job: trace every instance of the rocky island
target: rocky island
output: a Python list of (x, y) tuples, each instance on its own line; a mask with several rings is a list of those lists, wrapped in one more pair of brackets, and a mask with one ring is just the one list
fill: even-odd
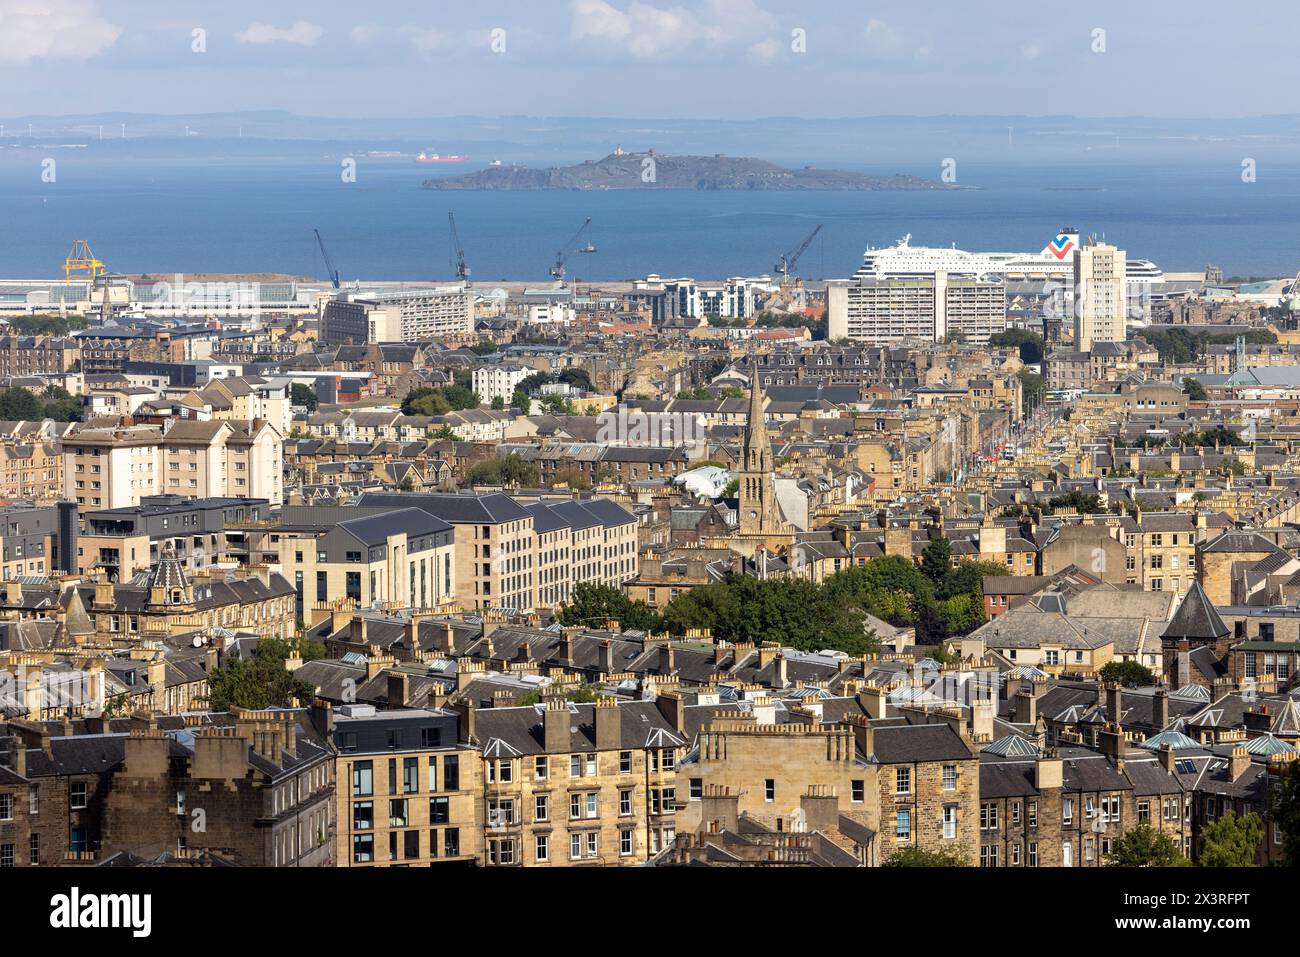
[(600, 159), (569, 166), (537, 169), (516, 165), (491, 166), (478, 172), (423, 181), (423, 188), (445, 190), (619, 190), (644, 189), (690, 190), (850, 190), (857, 191), (944, 190), (964, 188), (902, 173), (884, 176), (809, 167), (791, 170), (764, 160), (749, 157), (668, 155), (652, 151), (637, 153), (618, 150)]

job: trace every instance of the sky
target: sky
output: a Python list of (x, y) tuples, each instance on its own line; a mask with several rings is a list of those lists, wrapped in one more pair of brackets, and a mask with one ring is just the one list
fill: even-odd
[(1212, 0), (1098, 0), (1089, 4), (956, 0), (849, 2), (810, 0), (794, 5), (776, 0), (367, 0), (224, 0), (0, 0), (0, 117), (106, 112), (191, 113), (276, 109), (317, 116), (423, 117), (457, 115), (597, 116), (749, 119), (768, 116), (1021, 115), (1236, 117), (1298, 112), (1294, 92), (1300, 84), (1300, 58), (1294, 57), (1295, 0), (1254, 0), (1249, 5)]

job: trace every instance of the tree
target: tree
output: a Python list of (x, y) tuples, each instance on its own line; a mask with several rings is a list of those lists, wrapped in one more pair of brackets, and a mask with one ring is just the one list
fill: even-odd
[(49, 386), (43, 394), (44, 403), (43, 417), (62, 422), (81, 421), (83, 407), (80, 399), (57, 386)]
[(477, 408), (480, 403), (479, 397), (469, 385), (457, 382), (442, 389), (442, 395), (453, 410), (459, 411), (461, 410)]
[(921, 570), (932, 583), (938, 585), (952, 569), (952, 564), (951, 560), (952, 552), (951, 542), (940, 532), (932, 531), (929, 541), (922, 553)]
[(293, 383), (291, 387), (291, 404), (305, 407), (309, 413), (317, 411), (319, 403), (318, 396), (311, 387), (301, 383)]
[(1022, 412), (1027, 415), (1041, 404), (1046, 391), (1045, 383), (1042, 376), (1031, 371), (1027, 367), (1019, 369), (1017, 376), (1022, 386)]
[(1259, 846), (1264, 832), (1259, 816), (1249, 812), (1240, 816), (1230, 810), (1212, 823), (1206, 825), (1202, 828), (1198, 864), (1203, 867), (1247, 867), (1256, 865)]
[(587, 371), (580, 367), (570, 366), (562, 370), (556, 378), (559, 382), (573, 386), (583, 392), (594, 392), (595, 388)]
[(1081, 514), (1096, 514), (1104, 511), (1100, 497), (1097, 493), (1074, 489), (1067, 493), (1050, 498), (1047, 504), (1049, 512), (1054, 512), (1059, 509), (1073, 510)]
[(915, 624), (915, 615), (921, 608), (934, 602), (934, 586), (912, 560), (896, 555), (874, 558), (862, 566), (854, 566), (838, 572), (826, 579), (824, 586), (830, 594), (831, 600), (857, 608), (897, 626), (909, 626)]
[(1183, 392), (1188, 395), (1191, 400), (1196, 401), (1206, 401), (1208, 397), (1204, 388), (1198, 380), (1190, 377), (1185, 377), (1182, 381)]
[(71, 331), (87, 328), (88, 322), (83, 316), (64, 316), (56, 314), (47, 315), (13, 316), (8, 319), (10, 331), (19, 335), (46, 335), (65, 336)]
[(1043, 355), (1043, 340), (1042, 336), (1030, 330), (1024, 329), (1008, 329), (990, 336), (989, 345), (1000, 348), (1018, 347), (1020, 360), (1027, 365), (1041, 362)]
[(0, 392), (0, 420), (10, 421), (27, 420), (38, 420), (42, 418), (44, 409), (36, 396), (26, 389), (19, 387), (13, 387)]
[(493, 398), (491, 404), (491, 409), (498, 411), (504, 411), (506, 408), (506, 402), (503, 396), (498, 395)]
[(1100, 671), (1100, 676), (1104, 682), (1117, 682), (1126, 688), (1149, 687), (1155, 684), (1155, 677), (1152, 671), (1136, 661), (1110, 661)]
[(587, 474), (574, 465), (568, 465), (556, 471), (552, 485), (565, 485), (571, 489), (582, 490), (589, 490), (592, 484)]
[(539, 371), (531, 374), (520, 381), (516, 386), (516, 390), (524, 392), (526, 394), (531, 394), (552, 381), (551, 377), (548, 373)]
[(617, 620), (623, 629), (635, 629), (649, 632), (661, 630), (662, 622), (658, 614), (643, 601), (632, 601), (621, 591), (610, 586), (587, 583), (581, 583), (574, 587), (572, 602), (561, 607), (558, 620), (564, 625), (585, 625), (591, 627), (600, 627), (607, 620)]
[(424, 387), (411, 391), (404, 400), (401, 407), (404, 414), (434, 416), (444, 415), (452, 411), (452, 407), (444, 395), (441, 389)]
[(985, 577), (996, 577), (1009, 575), (1008, 570), (1004, 563), (988, 560), (961, 560), (954, 568), (950, 568), (936, 588), (936, 597), (942, 601), (960, 595), (969, 595), (976, 596), (982, 605), (984, 595), (981, 584)]
[(477, 463), (471, 468), (468, 477), (469, 485), (496, 485), (521, 487), (536, 486), (540, 483), (540, 477), (536, 466), (522, 459), (518, 454), (513, 452), (503, 459), (492, 459)]
[(1180, 445), (1200, 447), (1218, 446), (1239, 447), (1246, 445), (1246, 441), (1241, 438), (1239, 434), (1220, 425), (1201, 431), (1193, 431), (1182, 434), (1177, 440)]
[(733, 478), (722, 488), (719, 498), (728, 499), (737, 497), (740, 485), (739, 478)]
[(1146, 823), (1142, 823), (1112, 841), (1110, 854), (1106, 856), (1105, 862), (1108, 866), (1127, 867), (1171, 867), (1186, 866), (1188, 862), (1183, 856), (1176, 841), (1170, 836), (1156, 830)]
[[(567, 701), (577, 703), (594, 703), (598, 698), (598, 689), (588, 684), (582, 684), (564, 691), (563, 697)], [(521, 706), (535, 705), (542, 702), (542, 694), (538, 689), (525, 693), (516, 700), (516, 705)]]
[(710, 628), (715, 639), (749, 642), (771, 641), (803, 650), (837, 649), (855, 656), (873, 652), (878, 649), (878, 640), (866, 628), (862, 607), (838, 600), (831, 588), (801, 579), (760, 579), (743, 575), (732, 575), (722, 582), (696, 587), (673, 598), (663, 613), (665, 626), (676, 635), (692, 628)]
[(968, 862), (957, 853), (945, 851), (929, 851), (913, 845), (893, 852), (884, 863), (883, 867), (962, 867), (969, 866)]
[(481, 341), (469, 347), (471, 351), (477, 355), (484, 356), (497, 352), (497, 345), (491, 341), (485, 340)]
[(1275, 826), (1280, 830), (1283, 840), (1283, 850), (1286, 863), (1290, 866), (1300, 865), (1300, 761), (1292, 761), (1281, 769), (1276, 787), (1270, 799), (1270, 810)]
[(251, 658), (239, 659), (209, 675), (209, 708), (213, 711), (225, 711), (237, 707), (260, 710), (272, 707), (290, 707), (294, 699), (307, 700), (314, 694), (314, 687), (295, 676), (286, 669), (285, 662), (293, 653), (291, 645), (281, 639), (265, 638), (258, 643)]
[(543, 413), (553, 415), (575, 415), (576, 411), (571, 399), (562, 395), (553, 393), (542, 396), (540, 403)]

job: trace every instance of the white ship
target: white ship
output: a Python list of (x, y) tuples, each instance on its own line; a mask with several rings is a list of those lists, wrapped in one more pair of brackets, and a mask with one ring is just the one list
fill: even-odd
[[(1064, 230), (1039, 253), (971, 252), (954, 248), (912, 246), (910, 233), (892, 247), (870, 248), (865, 252), (862, 264), (854, 275), (854, 279), (931, 278), (939, 271), (953, 275), (971, 275), (1004, 280), (1033, 280), (1054, 279), (1072, 281), (1074, 248), (1079, 244), (1079, 235)], [(1149, 284), (1164, 282), (1163, 271), (1148, 259), (1126, 259), (1126, 279), (1128, 283)]]

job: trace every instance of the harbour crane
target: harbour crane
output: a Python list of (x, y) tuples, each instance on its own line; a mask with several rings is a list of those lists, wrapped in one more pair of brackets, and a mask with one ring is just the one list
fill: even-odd
[(78, 275), (78, 278), (89, 278), (93, 287), (105, 271), (105, 264), (101, 261), (94, 257), (86, 240), (75, 240), (69, 254), (65, 260), (65, 283), (71, 283), (75, 274), (84, 273), (84, 277)]
[(569, 251), (581, 238), (593, 221), (588, 217), (579, 229), (567, 243), (557, 252), (555, 262), (549, 271), (552, 277), (562, 282), (565, 276), (565, 266)]
[(471, 272), (466, 260), (464, 250), (459, 237), (453, 212), (448, 212), (452, 245), (456, 258), (456, 275), (462, 282), (468, 282)]
[(318, 229), (313, 229), (314, 233), (320, 249), (327, 272), (328, 277), (334, 289), (340, 289), (340, 282), (339, 273), (334, 267)]
[(782, 254), (774, 266), (774, 270), (784, 281), (795, 272), (798, 260), (821, 230), (823, 224), (818, 224), (815, 228), (798, 246), (786, 253)]

